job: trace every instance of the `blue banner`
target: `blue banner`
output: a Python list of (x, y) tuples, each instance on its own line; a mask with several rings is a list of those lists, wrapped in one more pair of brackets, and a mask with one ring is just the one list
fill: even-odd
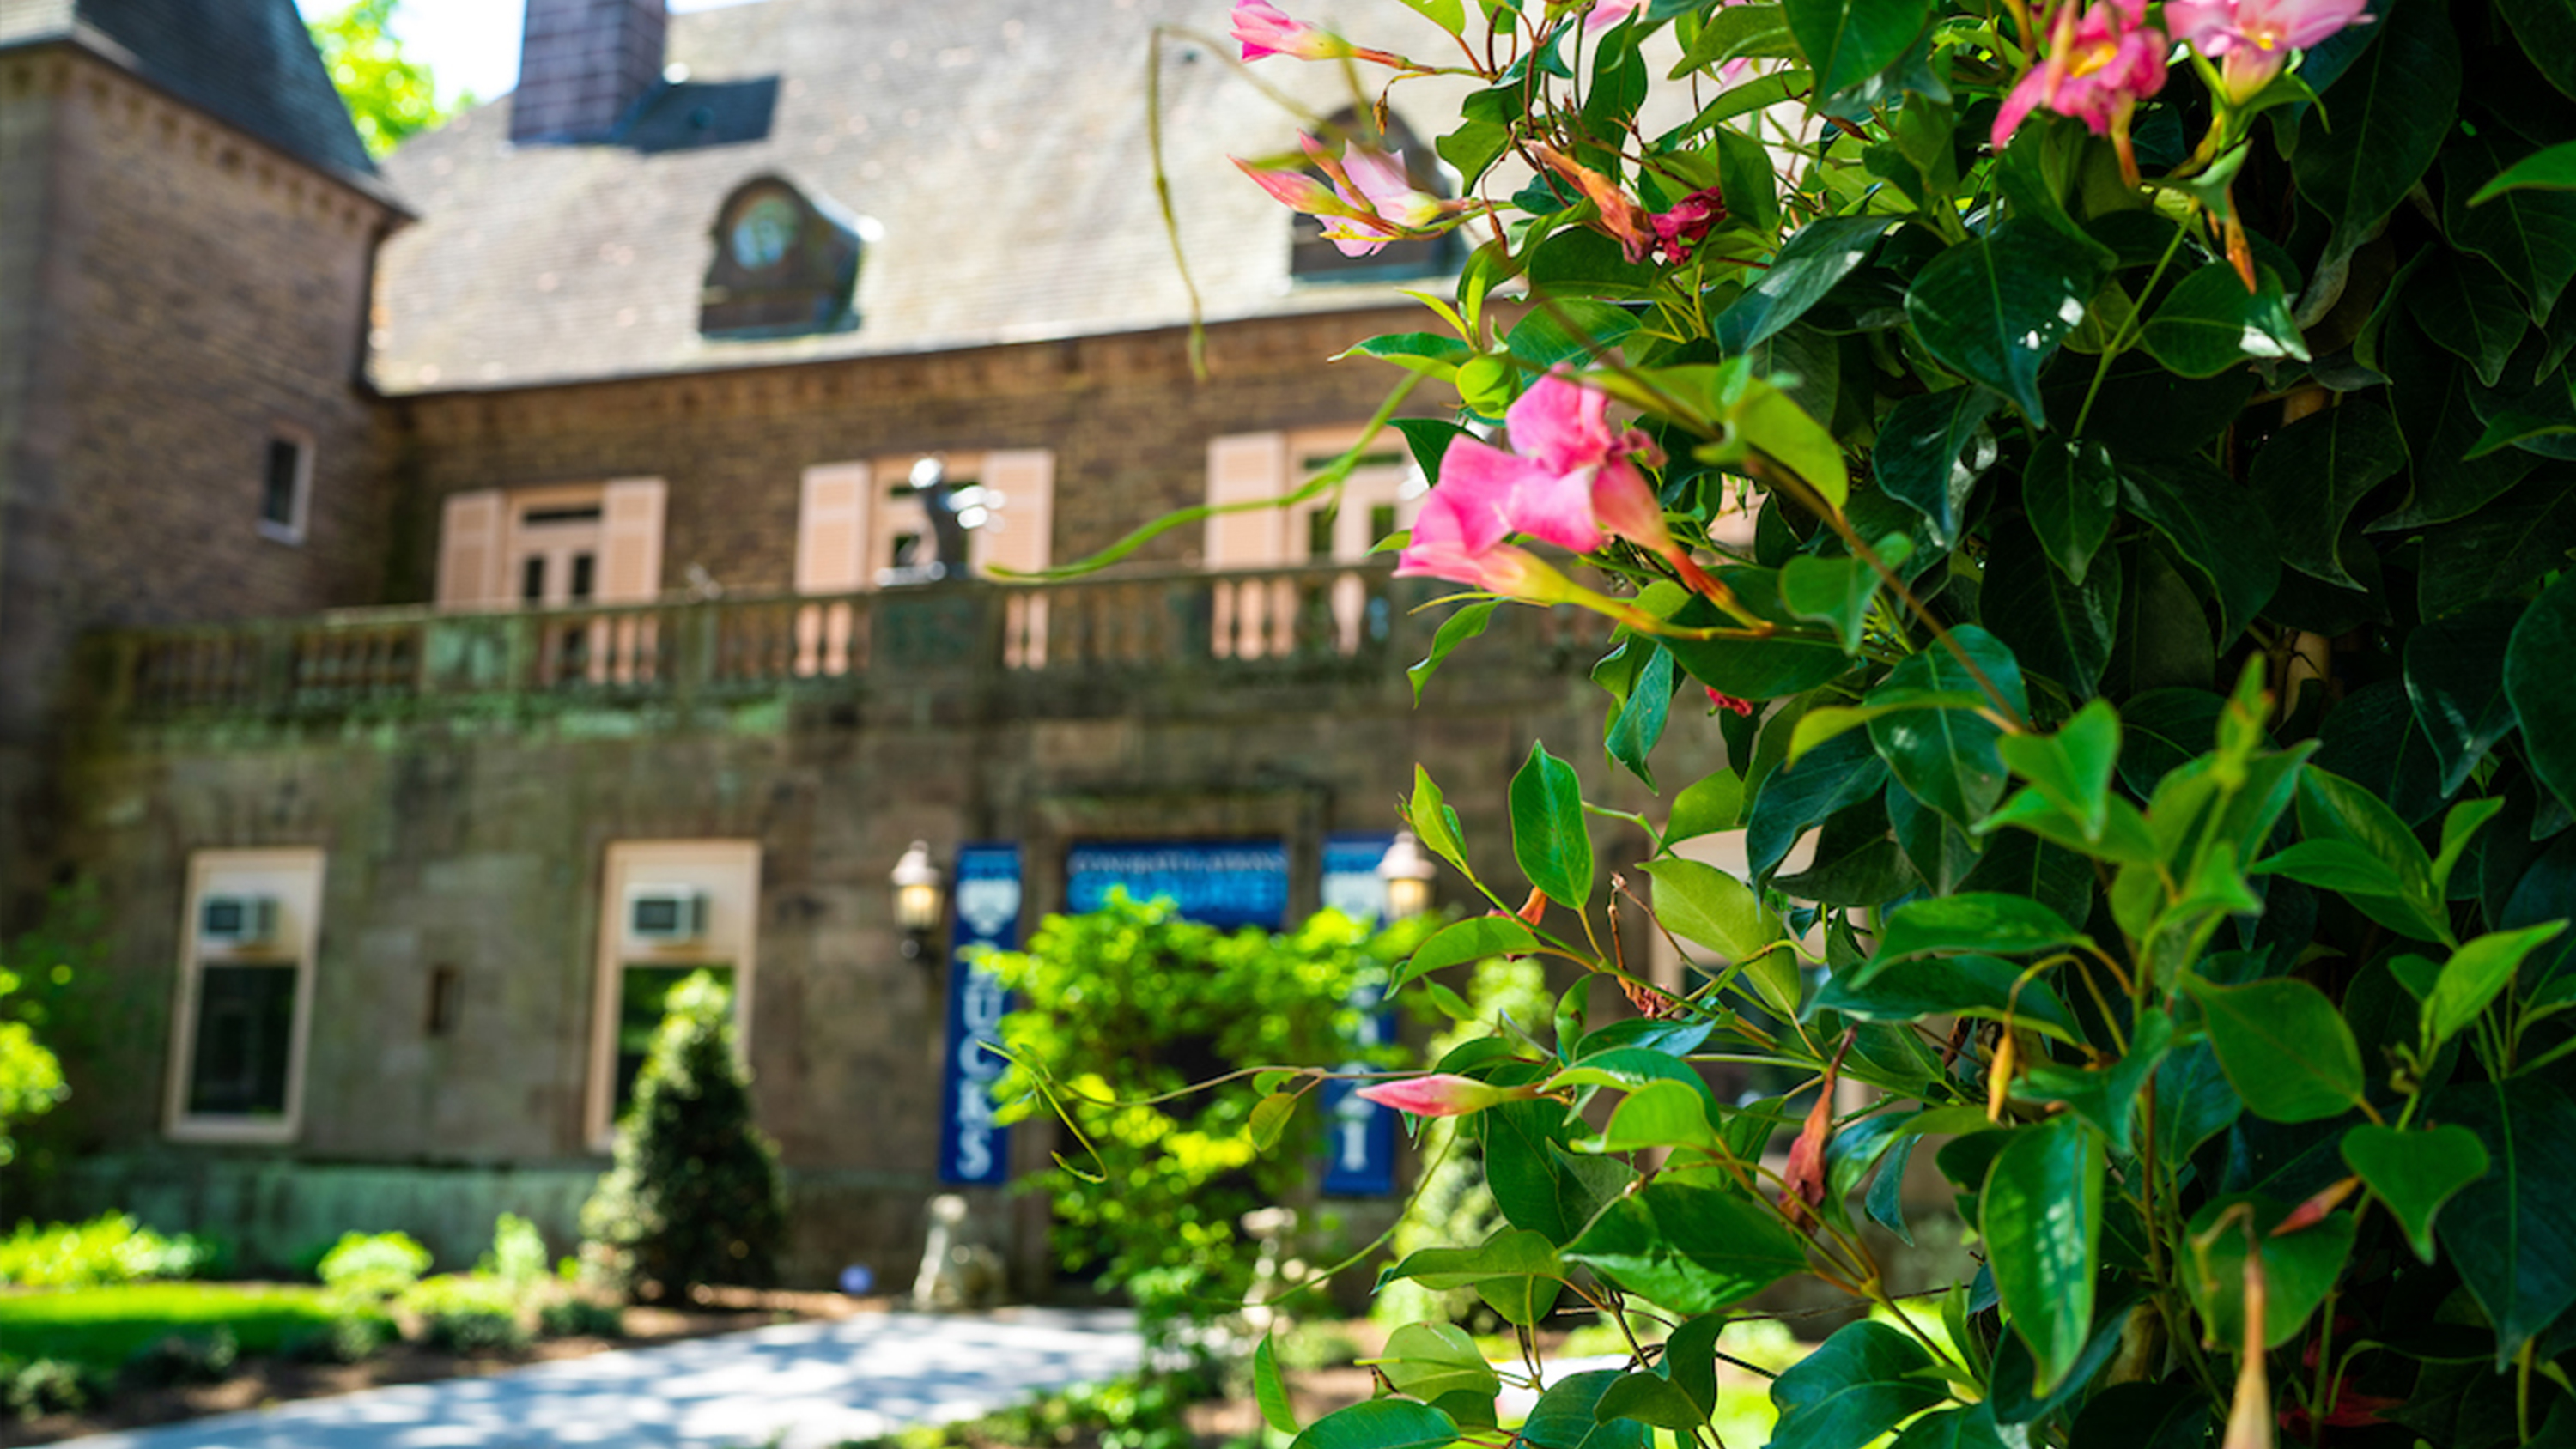
[(1183, 917), (1224, 928), (1254, 925), (1277, 931), (1287, 924), (1287, 857), (1283, 841), (1248, 840), (1080, 843), (1067, 853), (1067, 912), (1078, 914), (1100, 909), (1112, 888), (1122, 886), (1137, 900), (1170, 899)]
[[(1336, 1081), (1323, 1084), (1320, 1104), (1329, 1124), (1322, 1192), (1331, 1197), (1388, 1197), (1394, 1192), (1395, 1114), (1356, 1096), (1357, 1082)], [(1328, 835), (1323, 845), (1322, 904), (1371, 923), (1382, 921), (1386, 906), (1385, 882), (1376, 869), (1395, 839), (1390, 832)], [(1377, 1010), (1382, 987), (1370, 982), (1355, 992), (1351, 1003), (1362, 1011), (1355, 1046), (1372, 1047), (1395, 1038), (1396, 1013)], [(1370, 1070), (1367, 1063), (1349, 1062), (1342, 1068), (1346, 1073)]]
[(945, 1184), (1001, 1186), (1008, 1178), (1008, 1129), (996, 1123), (992, 1086), (1007, 1066), (999, 1056), (981, 1049), (981, 1042), (998, 1042), (998, 1024), (1012, 1003), (996, 976), (968, 963), (977, 948), (1017, 950), (1022, 909), (1022, 874), (1018, 846), (1006, 843), (963, 845), (958, 852), (954, 889), (955, 927), (948, 972), (947, 1064), (943, 1092), (939, 1177)]

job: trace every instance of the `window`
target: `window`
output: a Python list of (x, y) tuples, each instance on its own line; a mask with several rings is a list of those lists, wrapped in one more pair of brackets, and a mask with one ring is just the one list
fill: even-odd
[[(926, 580), (938, 538), (914, 475), (930, 478), (929, 461), (962, 505), (953, 517), (964, 532), (968, 565), (977, 573), (996, 567), (1026, 572), (1044, 569), (1051, 563), (1053, 454), (1032, 449), (908, 455), (808, 467), (802, 479), (794, 584), (798, 594), (831, 596)], [(847, 602), (817, 602), (799, 610), (797, 674), (837, 676), (866, 666), (866, 641)], [(1013, 667), (1035, 667), (1045, 660), (1048, 600), (1015, 590), (1005, 601), (1005, 660)]]
[(424, 1034), (434, 1038), (453, 1036), (460, 1020), (462, 1005), (462, 979), (460, 969), (450, 963), (432, 966), (428, 979), (427, 1008)]
[(316, 848), (195, 852), (190, 858), (165, 1119), (168, 1135), (186, 1141), (289, 1142), (299, 1131), (304, 1058), (312, 1000), (324, 857)]
[[(1367, 560), (1377, 541), (1409, 525), (1427, 488), (1404, 450), (1363, 453), (1338, 490), (1284, 509), (1257, 509), (1213, 515), (1206, 523), (1203, 565), (1214, 571), (1268, 570), (1302, 564), (1357, 564)], [(1214, 506), (1280, 498), (1327, 468), (1362, 437), (1356, 427), (1283, 433), (1246, 434), (1215, 438), (1210, 443), (1207, 501)], [(1253, 657), (1293, 651), (1298, 607), (1288, 580), (1253, 580), (1217, 588), (1213, 606), (1214, 648), (1220, 657)], [(1383, 599), (1372, 599), (1357, 573), (1332, 581), (1331, 600), (1339, 652), (1350, 653), (1365, 639), (1383, 639), (1392, 622)]]
[(719, 208), (713, 232), (714, 249), (702, 286), (699, 331), (709, 338), (758, 338), (845, 331), (858, 326), (854, 292), (865, 244), (879, 228), (819, 195), (808, 195), (775, 176), (757, 178), (736, 189)]
[(602, 882), (588, 1121), (590, 1143), (603, 1151), (610, 1144), (616, 1117), (625, 1110), (671, 989), (698, 969), (713, 972), (731, 992), (738, 1045), (747, 1050), (753, 1019), (756, 923), (759, 907), (759, 845), (751, 840), (618, 841), (609, 845)]
[(666, 485), (658, 477), (451, 494), (443, 503), (436, 599), (443, 608), (563, 606), (587, 602), (626, 603), (652, 600), (662, 592), (662, 532)]
[(305, 535), (314, 448), (311, 437), (300, 430), (281, 427), (273, 432), (266, 445), (257, 524), (262, 536), (281, 543), (300, 544)]

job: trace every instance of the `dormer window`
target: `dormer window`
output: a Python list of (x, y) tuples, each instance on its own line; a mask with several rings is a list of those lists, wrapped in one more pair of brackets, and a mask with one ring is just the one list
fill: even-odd
[[(1322, 221), (1310, 215), (1296, 214), (1292, 220), (1291, 276), (1305, 282), (1397, 280), (1448, 275), (1456, 270), (1460, 260), (1455, 235), (1393, 241), (1371, 255), (1347, 256), (1322, 235)], [(1415, 188), (1444, 198), (1452, 195), (1451, 181), (1431, 147), (1419, 141), (1401, 119), (1389, 113), (1387, 129), (1380, 134), (1372, 115), (1347, 107), (1330, 117), (1319, 135), (1336, 154), (1353, 142), (1400, 156)]]
[(713, 232), (714, 253), (702, 291), (700, 334), (712, 338), (764, 338), (851, 330), (858, 325), (854, 293), (863, 244), (873, 225), (822, 198), (810, 197), (781, 178), (761, 177), (736, 188), (719, 210)]

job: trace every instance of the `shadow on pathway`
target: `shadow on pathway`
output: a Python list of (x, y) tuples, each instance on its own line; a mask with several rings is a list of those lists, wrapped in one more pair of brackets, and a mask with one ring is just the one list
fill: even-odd
[(765, 1446), (816, 1449), (910, 1424), (957, 1419), (1018, 1400), (1028, 1392), (1113, 1376), (1137, 1366), (1141, 1348), (1129, 1313), (1105, 1310), (1017, 1309), (989, 1315), (886, 1314), (772, 1327), (647, 1349), (617, 1351), (489, 1375), (292, 1402), (269, 1409), (64, 1441), (83, 1449), (621, 1449), (625, 1446)]

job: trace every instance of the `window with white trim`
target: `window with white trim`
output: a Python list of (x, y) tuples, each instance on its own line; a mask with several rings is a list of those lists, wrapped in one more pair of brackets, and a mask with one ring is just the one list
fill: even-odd
[(273, 428), (264, 452), (257, 524), (261, 536), (281, 543), (300, 544), (306, 536), (315, 449), (310, 433), (281, 424)]
[(708, 971), (728, 988), (739, 1049), (747, 1051), (753, 1019), (760, 854), (758, 842), (745, 840), (614, 841), (608, 846), (602, 884), (587, 1121), (590, 1143), (604, 1150), (627, 1104), (670, 991), (697, 970)]
[(169, 1135), (186, 1141), (290, 1142), (299, 1132), (303, 1083), (313, 995), (325, 854), (317, 848), (198, 851), (190, 855), (164, 1122)]
[[(1371, 440), (1339, 487), (1292, 505), (1215, 514), (1206, 520), (1202, 564), (1213, 571), (1269, 570), (1311, 564), (1358, 564), (1369, 558), (1377, 541), (1412, 524), (1428, 488), (1398, 433), (1390, 427)], [(1358, 426), (1223, 436), (1210, 441), (1207, 500), (1210, 505), (1246, 504), (1285, 497), (1325, 471), (1364, 438)], [(1291, 651), (1296, 609), (1293, 587), (1284, 579), (1219, 588), (1214, 599), (1214, 648), (1220, 657), (1251, 657)], [(1390, 623), (1357, 574), (1332, 583), (1332, 609), (1340, 652), (1353, 653), (1363, 637), (1382, 637)]]

